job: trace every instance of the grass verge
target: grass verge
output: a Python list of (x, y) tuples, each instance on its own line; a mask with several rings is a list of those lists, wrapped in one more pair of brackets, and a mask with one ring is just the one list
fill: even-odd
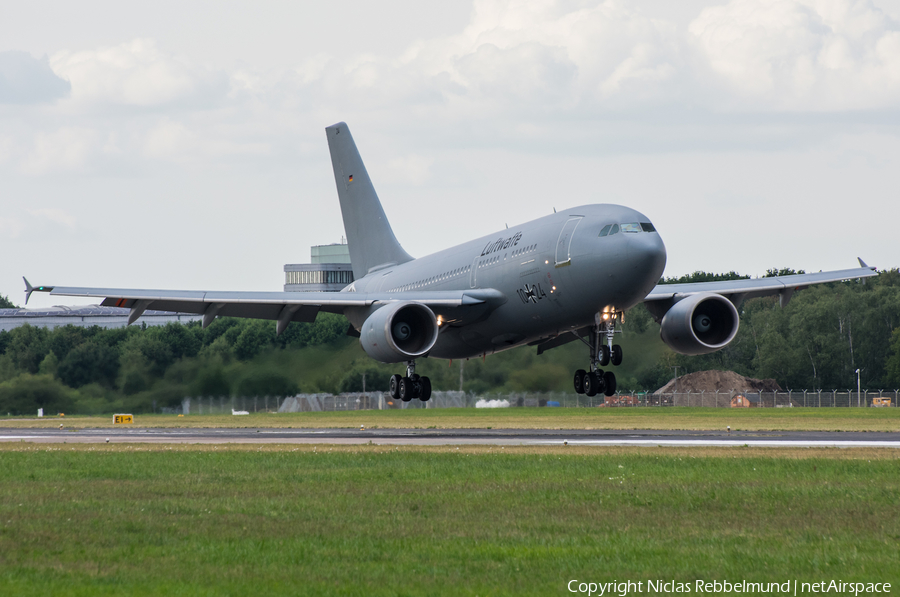
[(568, 580), (595, 581), (665, 579), (693, 583), (696, 579), (769, 582), (833, 580), (900, 583), (900, 463), (895, 450), (824, 450), (611, 448), (607, 449), (462, 447), (394, 448), (375, 446), (25, 446), (12, 444), (0, 450), (0, 595), (534, 595), (565, 594)]

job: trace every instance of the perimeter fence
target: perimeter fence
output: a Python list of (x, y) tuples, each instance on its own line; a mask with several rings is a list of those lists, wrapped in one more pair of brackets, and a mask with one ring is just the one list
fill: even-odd
[(163, 412), (188, 415), (225, 414), (236, 412), (321, 412), (428, 408), (583, 407), (668, 407), (673, 406), (739, 408), (781, 408), (786, 407), (819, 408), (897, 407), (900, 400), (900, 390), (854, 391), (850, 390), (761, 392), (749, 390), (743, 391), (683, 392), (661, 393), (639, 392), (619, 392), (610, 397), (578, 395), (573, 392), (467, 393), (456, 391), (435, 391), (428, 402), (395, 400), (387, 393), (376, 392), (331, 394), (300, 394), (290, 397), (185, 397), (180, 407), (163, 409)]

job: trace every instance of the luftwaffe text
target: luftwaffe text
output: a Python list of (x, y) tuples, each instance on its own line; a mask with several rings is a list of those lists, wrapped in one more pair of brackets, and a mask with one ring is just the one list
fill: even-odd
[(518, 232), (509, 238), (501, 238), (487, 244), (481, 254), (482, 257), (498, 251), (504, 250), (517, 245), (522, 236), (522, 232)]

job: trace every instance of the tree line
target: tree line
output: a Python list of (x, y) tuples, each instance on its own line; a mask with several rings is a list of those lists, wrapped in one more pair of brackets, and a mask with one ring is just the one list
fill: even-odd
[(343, 317), (324, 313), (314, 324), (292, 324), (281, 336), (275, 337), (274, 322), (220, 317), (204, 330), (198, 323), (113, 328), (65, 326), (52, 329), (24, 325), (9, 331), (0, 332), (0, 411), (15, 414), (33, 413), (39, 407), (62, 411), (76, 407), (81, 412), (106, 412), (117, 409), (144, 411), (178, 404), (184, 396), (229, 396), (235, 394), (255, 396), (283, 396), (298, 393), (299, 386), (294, 375), (267, 364), (260, 354), (330, 344), (346, 337), (347, 324)]
[[(342, 316), (321, 313), (314, 323), (292, 323), (281, 336), (276, 336), (274, 321), (219, 318), (204, 330), (198, 323), (110, 329), (69, 326), (47, 329), (25, 325), (0, 334), (0, 413), (33, 414), (39, 406), (51, 411), (95, 413), (123, 410), (142, 412), (179, 404), (184, 396), (285, 396), (297, 393), (384, 390), (389, 377), (403, 366), (379, 364), (367, 358), (356, 341), (346, 335), (348, 324)], [(783, 310), (772, 296), (749, 300), (741, 305), (739, 334), (724, 350), (693, 358), (671, 352), (658, 339), (659, 328), (642, 304), (627, 312), (621, 341), (627, 359), (617, 371), (620, 389), (628, 391), (654, 390), (671, 380), (676, 366), (680, 374), (709, 369), (731, 370), (750, 377), (773, 378), (785, 389), (810, 390), (855, 387), (858, 368), (864, 389), (892, 389), (900, 387), (900, 271), (894, 268), (869, 279), (814, 286), (796, 293)], [(586, 364), (586, 350), (578, 341), (537, 356), (533, 348), (524, 347), (459, 364), (420, 359), (418, 373), (430, 376), (435, 389), (486, 392), (523, 391), (570, 391), (572, 371)], [(663, 279), (664, 284), (743, 278), (738, 273), (715, 274), (697, 272), (684, 277)], [(770, 270), (768, 275), (785, 275), (797, 271)]]

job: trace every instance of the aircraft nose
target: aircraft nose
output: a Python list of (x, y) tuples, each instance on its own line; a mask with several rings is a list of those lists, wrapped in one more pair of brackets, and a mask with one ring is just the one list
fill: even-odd
[(658, 282), (665, 268), (667, 257), (665, 246), (659, 234), (655, 232), (645, 232), (630, 236), (628, 248), (628, 259), (636, 270), (647, 274), (647, 279), (652, 280), (654, 285)]

